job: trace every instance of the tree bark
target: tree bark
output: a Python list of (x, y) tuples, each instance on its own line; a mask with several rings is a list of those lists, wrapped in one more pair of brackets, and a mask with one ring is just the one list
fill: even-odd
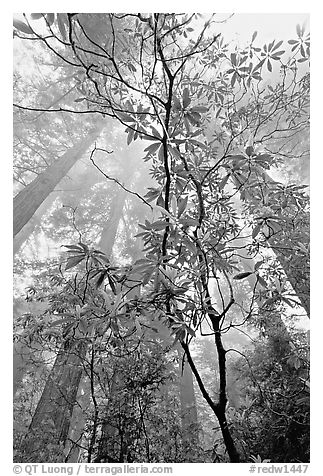
[(98, 246), (99, 249), (105, 253), (107, 257), (111, 256), (118, 230), (119, 224), (126, 199), (127, 194), (124, 190), (120, 190), (120, 192), (117, 192), (111, 203), (111, 208), (108, 222), (102, 232)]
[(22, 448), (28, 462), (47, 462), (41, 461), (47, 444), (65, 444), (67, 438), (70, 425), (70, 421), (78, 390), (82, 373), (82, 363), (86, 355), (87, 347), (85, 340), (78, 339), (76, 340), (71, 340), (62, 345), (46, 383), (31, 422)]
[(14, 199), (13, 212), (13, 236), (15, 237), (29, 221), (44, 201), (73, 166), (93, 143), (100, 133), (105, 122), (100, 122), (88, 135), (72, 148), (67, 151), (43, 172), (22, 190), (18, 193)]
[(198, 419), (194, 387), (193, 376), (191, 368), (186, 360), (185, 361), (183, 367), (181, 364), (183, 356), (183, 350), (178, 346), (178, 352), (180, 363), (180, 405), (182, 429), (182, 438), (185, 454), (186, 452), (185, 462), (194, 462), (194, 451), (199, 442), (198, 427)]
[[(226, 393), (226, 381), (225, 356), (226, 352), (222, 345), (220, 333), (218, 331), (216, 339), (216, 344), (218, 353), (220, 380), (220, 392), (219, 401), (216, 403), (211, 397), (206, 389), (199, 373), (191, 356), (188, 344), (182, 342), (182, 346), (185, 352), (189, 364), (195, 377), (201, 391), (202, 395), (214, 413), (219, 423), (224, 443), (231, 462), (236, 463), (240, 462), (240, 457), (228, 426), (226, 418), (226, 404), (227, 400)], [(213, 321), (213, 327), (217, 328), (217, 323)]]
[(28, 221), (14, 238), (13, 243), (13, 255), (15, 255), (33, 232), (37, 226), (41, 224), (41, 220), (43, 216), (52, 205), (58, 196), (63, 199), (68, 196), (72, 185), (72, 187), (78, 188), (83, 190), (88, 177), (88, 169), (83, 166), (78, 160), (75, 165), (71, 168), (69, 173), (59, 182), (53, 191), (47, 197), (38, 208), (29, 221)]
[(35, 353), (41, 356), (42, 350), (41, 346), (39, 342), (34, 342), (28, 345), (24, 341), (20, 341), (13, 344), (13, 396), (15, 395), (18, 388), (25, 374), (27, 368), (33, 365), (34, 361)]

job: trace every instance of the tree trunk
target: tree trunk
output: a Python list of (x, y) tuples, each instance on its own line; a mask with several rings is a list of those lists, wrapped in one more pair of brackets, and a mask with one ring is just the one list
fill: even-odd
[[(33, 365), (35, 361), (35, 353), (40, 356), (42, 354), (42, 350), (41, 346), (39, 342), (34, 342), (28, 345), (22, 340), (13, 344), (13, 396), (15, 395), (18, 388), (25, 374), (27, 368)], [(37, 356), (36, 359), (37, 362)]]
[(67, 438), (70, 425), (70, 421), (78, 390), (82, 373), (82, 363), (86, 355), (87, 345), (83, 340), (74, 340), (64, 344), (57, 355), (54, 365), (47, 380), (30, 425), (23, 446), (23, 451), (26, 456), (25, 461), (32, 462), (48, 462), (48, 455), (46, 455), (46, 447), (49, 445), (64, 445)]
[(230, 460), (230, 462), (235, 463), (239, 463), (240, 461), (240, 457), (230, 432), (226, 418), (225, 411), (225, 409), (222, 410), (216, 413), (221, 430), (225, 446), (229, 456)]
[(194, 455), (194, 451), (199, 442), (198, 433), (198, 419), (192, 370), (187, 361), (184, 362), (184, 366), (182, 367), (183, 350), (178, 346), (178, 352), (180, 363), (180, 405), (181, 411), (182, 433), (182, 439), (184, 452), (186, 453), (185, 462), (196, 462)]
[(88, 177), (88, 169), (84, 167), (81, 162), (77, 161), (75, 165), (71, 168), (69, 173), (59, 182), (53, 191), (47, 197), (39, 207), (31, 218), (22, 229), (18, 232), (13, 241), (13, 253), (14, 255), (19, 251), (21, 247), (33, 232), (37, 226), (41, 224), (41, 218), (53, 204), (58, 195), (63, 199), (69, 196), (71, 185), (75, 188), (79, 188), (83, 190)]
[(76, 400), (78, 404), (74, 406), (73, 413), (71, 419), (70, 429), (66, 445), (65, 452), (66, 455), (65, 462), (74, 463), (78, 463), (82, 443), (82, 439), (86, 422), (86, 413), (89, 409), (90, 401), (89, 396), (91, 391), (88, 379), (82, 376), (81, 381), (77, 395)]
[[(283, 219), (283, 225), (279, 231), (269, 230), (268, 242), (276, 256), (287, 277), (287, 278), (306, 313), (310, 318), (310, 290), (309, 267), (309, 253), (298, 253), (298, 246), (300, 241), (306, 248), (309, 244), (309, 218), (307, 212), (299, 211), (296, 217), (289, 214), (289, 208), (287, 205), (284, 209), (282, 206), (280, 214)], [(269, 207), (273, 204), (277, 203), (276, 196), (275, 186), (278, 182), (274, 181), (264, 170), (261, 175), (262, 181), (259, 176), (251, 174), (249, 180), (254, 180), (258, 183), (261, 180), (260, 186), (253, 185), (248, 188), (248, 182), (244, 184), (244, 188), (239, 192), (243, 200), (257, 206), (264, 206)], [(241, 189), (241, 182), (235, 178), (233, 181), (237, 188)], [(303, 243), (305, 235), (307, 243)], [(297, 218), (296, 226), (294, 222)], [(266, 200), (262, 197), (267, 196)]]
[[(216, 333), (216, 345), (218, 354), (220, 381), (220, 386), (219, 399), (218, 404), (213, 400), (206, 389), (199, 373), (191, 356), (188, 344), (182, 342), (181, 344), (185, 352), (189, 364), (199, 386), (202, 395), (214, 413), (219, 423), (224, 443), (231, 463), (240, 462), (240, 457), (228, 426), (226, 418), (226, 405), (227, 401), (226, 390), (226, 369), (225, 365), (226, 355), (225, 357), (226, 352), (222, 344), (221, 336), (218, 329)], [(212, 319), (212, 324), (214, 329), (218, 328), (219, 323)]]
[(73, 166), (82, 156), (93, 143), (100, 133), (103, 127), (104, 123), (100, 122), (87, 136), (76, 145), (67, 151), (43, 172), (22, 190), (18, 193), (14, 199), (13, 212), (13, 236), (15, 237), (29, 221), (44, 201)]
[[(18, 252), (20, 248), (34, 230), (35, 226), (40, 223), (40, 219), (54, 201), (55, 195), (51, 193), (86, 151), (100, 133), (105, 123), (101, 122), (97, 126), (90, 134), (76, 145), (63, 154), (57, 161), (44, 172), (37, 177), (33, 182), (25, 187), (14, 199), (14, 233), (13, 250), (14, 254)], [(25, 367), (29, 359), (31, 349), (22, 343), (13, 346), (13, 394), (15, 395), (18, 386), (25, 372)]]
[(120, 190), (120, 192), (117, 192), (114, 198), (112, 199), (110, 212), (109, 219), (105, 227), (102, 232), (98, 246), (98, 248), (102, 251), (109, 257), (111, 256), (118, 230), (119, 224), (126, 199), (127, 194), (124, 190)]
[[(113, 248), (115, 242), (122, 213), (126, 199), (127, 193), (116, 184), (116, 194), (111, 202), (109, 219), (105, 227), (102, 232), (98, 247), (102, 251), (110, 258), (112, 254)], [(96, 461), (109, 462), (108, 440), (111, 439), (111, 432), (115, 434), (115, 429), (112, 428), (108, 421), (102, 424), (102, 431)], [(71, 431), (69, 438), (76, 443), (76, 440), (81, 438), (82, 430), (82, 423), (85, 423), (84, 415), (76, 415), (80, 413), (77, 407), (74, 409), (73, 418), (75, 424)], [(76, 462), (78, 459), (80, 449), (78, 445), (72, 443), (72, 450), (70, 454), (67, 458), (67, 461), (72, 462)], [(87, 400), (89, 400), (89, 396), (86, 396)]]

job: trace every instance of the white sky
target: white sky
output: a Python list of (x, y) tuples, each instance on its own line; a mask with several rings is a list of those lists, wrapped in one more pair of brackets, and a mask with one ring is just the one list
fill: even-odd
[[(219, 29), (224, 35), (225, 40), (231, 38), (241, 42), (240, 46), (249, 41), (254, 31), (257, 31), (258, 33), (255, 43), (262, 45), (266, 42), (271, 41), (275, 38), (281, 40), (288, 40), (295, 37), (296, 33), (296, 26), (299, 22), (301, 25), (305, 22), (308, 29), (309, 25), (309, 15), (301, 13), (243, 13), (241, 14), (237, 13), (225, 24), (219, 24)], [(225, 18), (224, 14), (218, 14), (222, 17)]]

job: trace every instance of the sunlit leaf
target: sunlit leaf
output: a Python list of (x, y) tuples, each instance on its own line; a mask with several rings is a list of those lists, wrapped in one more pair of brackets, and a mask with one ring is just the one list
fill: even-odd
[(170, 224), (166, 221), (163, 221), (159, 220), (152, 223), (151, 223), (150, 227), (155, 230), (158, 231), (165, 229)]
[(13, 26), (18, 30), (26, 34), (33, 34), (33, 30), (26, 24), (20, 20), (14, 19), (13, 22)]

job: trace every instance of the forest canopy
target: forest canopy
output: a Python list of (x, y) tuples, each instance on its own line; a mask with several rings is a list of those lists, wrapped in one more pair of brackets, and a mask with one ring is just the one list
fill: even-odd
[(246, 43), (226, 38), (220, 27), (233, 21), (233, 15), (168, 13), (32, 13), (14, 17), (14, 203), (13, 212), (14, 256), (14, 462), (163, 463), (279, 462), (300, 464), (309, 462), (309, 189), (309, 172), (310, 40), (306, 23), (296, 25), (288, 40), (274, 37), (263, 43), (256, 28)]

